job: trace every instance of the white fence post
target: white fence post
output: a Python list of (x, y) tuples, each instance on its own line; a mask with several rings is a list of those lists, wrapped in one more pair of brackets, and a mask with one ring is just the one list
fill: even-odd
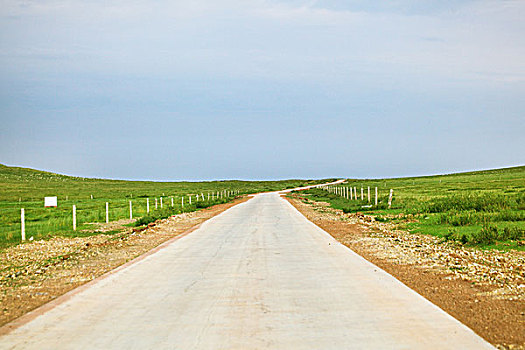
[(158, 209), (158, 201), (156, 197), (155, 198), (155, 209)]
[(357, 189), (358, 188), (354, 187), (354, 196), (356, 201), (358, 198), (357, 193)]
[(147, 213), (151, 212), (150, 211), (149, 198), (147, 198), (147, 204), (146, 202), (147, 206)]
[(388, 202), (388, 206), (390, 210), (391, 206), (393, 195), (393, 189), (390, 189), (389, 199)]
[(375, 187), (375, 206), (379, 205), (378, 204), (378, 187)]
[(77, 231), (76, 230), (76, 205), (74, 205), (72, 206), (73, 216), (73, 230)]
[(353, 194), (352, 187), (349, 187), (349, 195), (351, 201), (353, 198)]
[(174, 199), (175, 198), (171, 197), (171, 206), (174, 207)]
[(370, 187), (369, 185), (367, 190), (369, 191), (367, 192), (368, 198), (368, 203), (372, 202), (371, 201), (370, 188)]
[(361, 188), (361, 201), (365, 200), (364, 199), (364, 190), (362, 186)]
[(183, 209), (184, 206), (184, 196), (182, 196), (181, 201), (181, 205)]
[(23, 208), (21, 208), (21, 237), (22, 241), (25, 241), (25, 209)]
[(193, 204), (191, 202), (191, 195), (187, 197), (189, 197), (189, 205)]
[(163, 197), (160, 197), (160, 207), (162, 210), (163, 206)]
[(132, 202), (130, 199), (129, 204), (130, 220), (133, 218), (132, 206)]
[(109, 204), (110, 203), (106, 202), (106, 223), (109, 223)]

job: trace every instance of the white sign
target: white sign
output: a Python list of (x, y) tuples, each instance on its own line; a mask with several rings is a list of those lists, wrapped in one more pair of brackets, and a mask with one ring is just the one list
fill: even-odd
[(45, 197), (45, 204), (44, 202), (45, 207), (57, 207), (57, 198), (56, 196), (54, 197)]

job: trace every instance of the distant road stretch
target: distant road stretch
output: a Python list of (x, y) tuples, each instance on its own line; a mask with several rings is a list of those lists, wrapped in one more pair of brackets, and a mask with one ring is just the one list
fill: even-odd
[(245, 203), (236, 206), (208, 221), (198, 230), (173, 242), (156, 253), (103, 279), (47, 312), (0, 338), (0, 349), (300, 349), (493, 349), (490, 345), (456, 320), (386, 273), (335, 241), (332, 237), (310, 222), (276, 193), (259, 195)]

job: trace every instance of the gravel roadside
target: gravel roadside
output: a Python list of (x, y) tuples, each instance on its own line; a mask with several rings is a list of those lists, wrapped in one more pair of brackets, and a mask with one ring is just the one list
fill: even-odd
[(0, 252), (0, 327), (5, 324), (50, 301), (144, 254), (170, 239), (182, 234), (214, 216), (248, 199), (244, 197), (229, 203), (214, 206), (194, 212), (179, 214), (151, 224), (144, 230), (138, 230), (123, 226), (128, 220), (97, 225), (100, 232), (121, 230), (120, 233), (110, 235), (102, 233), (94, 236), (73, 238), (55, 237), (49, 240), (33, 241), (5, 249)]
[(501, 349), (525, 349), (525, 253), (514, 251), (505, 252), (497, 251), (483, 251), (444, 241), (436, 237), (396, 230), (393, 224), (375, 222), (372, 218), (364, 215), (347, 214), (329, 207), (327, 203), (315, 202), (295, 194), (288, 198), (289, 202), (311, 221), (329, 233), (340, 242), (391, 274), (399, 280), (465, 324), (494, 345)]

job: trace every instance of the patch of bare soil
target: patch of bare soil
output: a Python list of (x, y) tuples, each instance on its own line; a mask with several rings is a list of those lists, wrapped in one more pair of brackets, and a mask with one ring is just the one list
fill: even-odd
[(130, 220), (124, 220), (107, 224), (96, 224), (98, 232), (121, 230), (123, 232), (111, 235), (101, 234), (93, 236), (72, 238), (56, 237), (49, 240), (35, 241), (8, 248), (0, 252), (0, 325), (3, 325), (73, 289), (92, 280), (149, 251), (164, 242), (191, 229), (212, 217), (235, 205), (248, 200), (248, 198), (242, 198), (230, 203), (218, 205), (195, 212), (179, 214), (151, 224), (144, 230), (129, 228), (122, 226)]
[(443, 242), (440, 238), (397, 230), (394, 225), (376, 222), (369, 216), (344, 213), (340, 211), (295, 195), (287, 200), (310, 220), (345, 245), (368, 260), (386, 271), (469, 327), (492, 344), (501, 349), (525, 349), (525, 254), (521, 252), (484, 251), (466, 247), (452, 242)]

